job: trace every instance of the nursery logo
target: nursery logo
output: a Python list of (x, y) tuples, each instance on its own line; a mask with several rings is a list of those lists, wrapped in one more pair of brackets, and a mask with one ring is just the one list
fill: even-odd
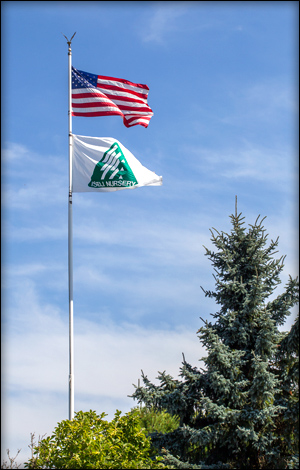
[(105, 152), (100, 160), (95, 167), (88, 186), (93, 188), (110, 187), (132, 187), (138, 184), (134, 174), (131, 169), (122, 150), (117, 142), (114, 142), (109, 149)]

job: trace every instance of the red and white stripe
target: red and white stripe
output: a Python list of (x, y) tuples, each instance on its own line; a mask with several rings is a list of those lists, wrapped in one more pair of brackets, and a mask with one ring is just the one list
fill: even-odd
[(147, 127), (154, 111), (147, 105), (147, 98), (149, 91), (148, 85), (137, 84), (121, 79), (104, 76), (99, 75), (97, 81), (97, 88), (84, 88), (72, 89), (72, 116), (84, 116), (88, 117), (114, 115), (119, 115), (123, 117), (123, 121), (126, 127), (130, 127), (138, 124)]

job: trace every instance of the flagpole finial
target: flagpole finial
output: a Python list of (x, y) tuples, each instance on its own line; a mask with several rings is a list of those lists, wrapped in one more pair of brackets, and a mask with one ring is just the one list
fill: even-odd
[(72, 40), (74, 37), (76, 33), (76, 31), (71, 38), (69, 41), (68, 39), (62, 32), (61, 35), (62, 33), (65, 38), (66, 38), (68, 46), (70, 47), (68, 48), (71, 48), (71, 44)]

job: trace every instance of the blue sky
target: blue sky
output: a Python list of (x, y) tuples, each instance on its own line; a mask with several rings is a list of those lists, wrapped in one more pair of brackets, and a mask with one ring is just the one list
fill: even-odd
[[(154, 113), (148, 128), (137, 126), (127, 129), (120, 117), (73, 118), (73, 134), (116, 138), (135, 155), (143, 165), (163, 177), (163, 186), (108, 193), (74, 193), (73, 198), (74, 263), (75, 411), (92, 409), (112, 417), (116, 409), (126, 412), (136, 404), (128, 395), (133, 393), (142, 369), (152, 381), (163, 369), (177, 377), (183, 352), (187, 361), (196, 366), (205, 352), (196, 335), (202, 321), (217, 311), (217, 306), (200, 289), (214, 289), (213, 270), (202, 245), (211, 247), (209, 228), (231, 231), (229, 215), (234, 213), (236, 194), (238, 198), (238, 209), (251, 225), (261, 213), (270, 240), (279, 236), (279, 255), (287, 255), (277, 294), (281, 293), (289, 275), (298, 275), (298, 143), (296, 134), (298, 121), (298, 2), (1, 2), (2, 16), (2, 145), (1, 149), (2, 179), (2, 458), (7, 447), (13, 455), (21, 447), (20, 461), (29, 457), (30, 433), (50, 434), (58, 422), (68, 417), (68, 206), (68, 59), (65, 35), (70, 38), (76, 30), (72, 45), (72, 64), (85, 72), (122, 78), (149, 86), (148, 102)], [(288, 330), (295, 318), (295, 310), (284, 327)]]

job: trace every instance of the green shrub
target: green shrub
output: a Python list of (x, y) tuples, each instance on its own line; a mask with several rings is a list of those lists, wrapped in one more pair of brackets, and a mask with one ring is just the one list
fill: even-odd
[(147, 435), (154, 432), (165, 433), (171, 432), (178, 428), (180, 421), (177, 416), (173, 416), (164, 410), (162, 411), (158, 411), (153, 407), (150, 408), (144, 407), (140, 408), (136, 408), (139, 414), (141, 426), (144, 428)]
[(105, 420), (105, 412), (98, 416), (93, 410), (88, 412), (77, 411), (73, 420), (64, 420), (58, 424), (51, 436), (43, 439), (34, 448), (34, 456), (24, 464), (26, 468), (94, 469), (118, 469), (167, 468), (160, 462), (160, 457), (150, 458), (150, 440), (141, 427), (139, 414), (135, 409), (121, 417), (121, 411), (116, 411), (114, 419), (110, 422)]

